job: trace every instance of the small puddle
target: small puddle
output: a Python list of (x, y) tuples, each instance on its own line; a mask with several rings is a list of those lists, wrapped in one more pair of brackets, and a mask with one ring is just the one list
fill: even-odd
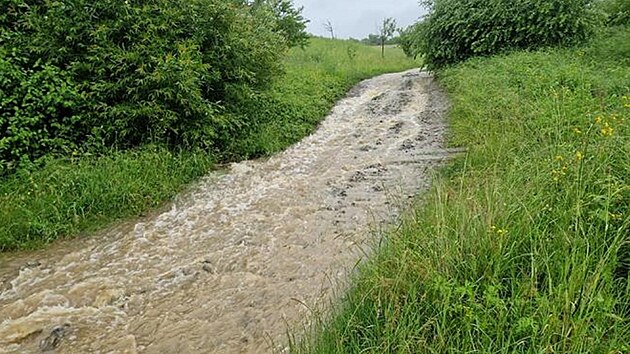
[(309, 310), (329, 301), (337, 285), (369, 249), (379, 228), (395, 221), (406, 201), (428, 187), (428, 173), (450, 154), (442, 148), (446, 99), (429, 74), (415, 70), (402, 73), (384, 75), (360, 83), (335, 108), (314, 134), (270, 159), (232, 164), (227, 172), (211, 174), (178, 198), (171, 209), (135, 223), (119, 225), (89, 239), (66, 241), (37, 252), (0, 255), (0, 353), (137, 353), (266, 353), (282, 347), (288, 329), (308, 322)]

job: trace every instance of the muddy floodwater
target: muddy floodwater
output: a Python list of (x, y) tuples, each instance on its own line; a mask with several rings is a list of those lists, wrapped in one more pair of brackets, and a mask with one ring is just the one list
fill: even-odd
[(163, 212), (108, 229), (88, 239), (62, 242), (37, 252), (0, 255), (0, 353), (267, 353), (285, 348), (287, 329), (298, 329), (309, 321), (310, 309), (329, 302), (338, 285), (378, 240), (380, 227), (391, 227), (409, 199), (426, 189), (432, 170), (450, 155), (442, 146), (446, 105), (443, 94), (428, 73), (416, 70), (380, 76), (358, 84), (331, 112), (315, 133), (273, 158), (232, 164), (226, 171), (213, 173), (194, 185)]

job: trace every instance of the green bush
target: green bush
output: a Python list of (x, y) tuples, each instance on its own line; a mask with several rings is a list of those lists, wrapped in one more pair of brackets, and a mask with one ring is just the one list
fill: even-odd
[(630, 25), (630, 1), (626, 0), (601, 0), (600, 5), (606, 16), (608, 25), (616, 26), (617, 25)]
[(418, 22), (414, 24), (401, 31), (399, 39), (399, 44), (405, 54), (409, 57), (415, 58), (421, 54), (422, 43), (423, 37), (423, 31), (426, 27), (424, 22)]
[[(273, 27), (275, 31), (281, 34), (289, 47), (305, 47), (308, 42), (310, 36), (305, 31), (306, 25), (309, 21), (302, 16), (303, 7), (295, 8), (292, 0), (253, 0), (252, 5), (255, 11), (266, 11), (274, 20)], [(245, 1), (247, 4), (249, 1)]]
[(29, 70), (16, 65), (0, 56), (0, 131), (5, 132), (0, 137), (0, 159), (6, 161), (0, 165), (0, 175), (4, 174), (8, 169), (13, 169), (18, 162), (24, 163), (29, 161), (33, 151), (63, 151), (67, 153), (76, 149), (76, 143), (86, 132), (80, 116), (73, 112), (74, 108), (81, 105), (85, 101), (77, 90), (68, 74), (56, 67), (35, 62)]
[(591, 33), (595, 17), (591, 0), (436, 0), (429, 3), (431, 12), (425, 19), (425, 28), (417, 50), (424, 55), (428, 66), (435, 68), (463, 61), (471, 57), (489, 55), (512, 49), (531, 49), (544, 46), (567, 45), (582, 41)]
[(282, 58), (288, 46), (288, 40), (278, 27), (279, 20), (271, 11), (255, 11), (246, 2), (235, 0), (118, 0), (93, 2), (86, 0), (50, 1), (28, 0), (0, 0), (0, 29), (1, 102), (0, 127), (4, 133), (0, 141), (0, 163), (5, 171), (19, 161), (29, 161), (54, 152), (65, 152), (86, 146), (127, 148), (151, 142), (182, 146), (214, 147), (218, 131), (231, 124), (223, 110), (224, 103), (247, 99), (247, 93), (265, 86), (282, 70)]

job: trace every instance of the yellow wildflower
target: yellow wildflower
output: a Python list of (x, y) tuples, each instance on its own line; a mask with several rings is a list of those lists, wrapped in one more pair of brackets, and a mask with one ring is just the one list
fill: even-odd
[(573, 129), (573, 132), (577, 135), (581, 135), (582, 133), (582, 131), (578, 128), (577, 127)]
[(579, 161), (583, 160), (584, 156), (582, 152), (581, 151), (577, 151), (576, 153), (576, 157), (577, 161)]
[(602, 121), (603, 120), (601, 116), (597, 116), (595, 119), (595, 123), (598, 124), (600, 124)]
[(496, 234), (500, 236), (504, 236), (508, 231), (505, 229), (499, 228), (493, 225), (491, 227), (492, 231), (496, 233)]
[[(570, 166), (570, 162), (563, 162), (565, 163), (561, 163), (561, 166), (552, 170), (551, 173), (552, 178), (553, 176), (553, 181), (557, 182), (562, 178), (567, 175)], [(560, 161), (564, 161), (565, 157), (561, 155), (557, 155), (556, 160)]]
[(612, 136), (614, 132), (614, 128), (613, 128), (606, 122), (601, 130), (601, 135), (605, 137), (608, 136)]

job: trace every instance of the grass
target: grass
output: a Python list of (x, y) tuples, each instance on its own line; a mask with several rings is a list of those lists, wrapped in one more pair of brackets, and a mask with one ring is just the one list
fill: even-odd
[(360, 266), (350, 288), (335, 307), (331, 318), (322, 318), (309, 335), (292, 345), (293, 352), (333, 353), (630, 353), (630, 144), (629, 139), (630, 103), (630, 29), (615, 29), (579, 48), (521, 52), (489, 58), (475, 59), (438, 73), (452, 100), (450, 145), (467, 147), (469, 152), (442, 170), (429, 194), (397, 230), (386, 235), (387, 243), (368, 261)]
[(214, 163), (212, 156), (206, 154), (186, 152), (173, 153), (163, 148), (148, 147), (140, 151), (114, 152), (107, 157), (95, 158), (83, 157), (76, 160), (54, 160), (41, 169), (33, 172), (23, 171), (0, 183), (0, 231), (0, 250), (30, 249), (40, 247), (62, 236), (68, 236), (97, 229), (116, 219), (139, 215), (149, 210), (159, 207), (164, 201), (172, 199), (186, 184), (207, 173)]
[(280, 151), (312, 132), (336, 101), (346, 93), (349, 88), (360, 80), (377, 74), (413, 68), (417, 64), (405, 57), (400, 49), (389, 48), (385, 60), (380, 59), (380, 49), (343, 41), (335, 41), (315, 38), (307, 49), (293, 49), (286, 59), (286, 75), (273, 84), (266, 92), (254, 94), (249, 102), (231, 109), (231, 114), (238, 115), (243, 123), (234, 131), (226, 131), (229, 143), (212, 153), (183, 151), (175, 153), (160, 147), (146, 147), (137, 151), (115, 152), (100, 158), (87, 156), (50, 161), (44, 168), (32, 171), (24, 170), (0, 182), (0, 252), (38, 248), (61, 237), (72, 237), (101, 227), (122, 218), (134, 217), (160, 206), (170, 200), (190, 182), (207, 173), (215, 163), (268, 155)]

